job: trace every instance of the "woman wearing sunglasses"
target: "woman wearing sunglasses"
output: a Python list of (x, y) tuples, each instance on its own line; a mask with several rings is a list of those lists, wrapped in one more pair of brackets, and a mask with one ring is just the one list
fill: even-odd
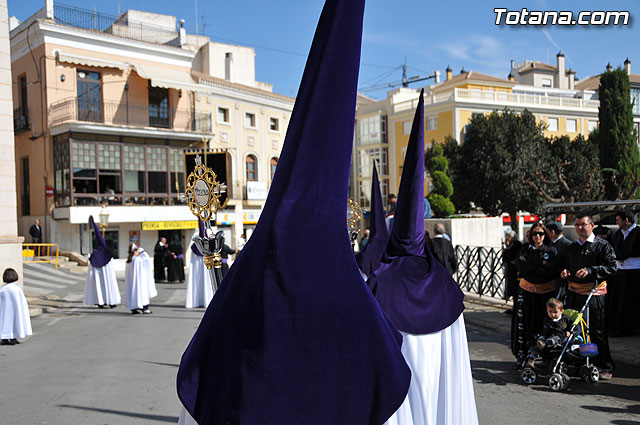
[(527, 353), (527, 346), (536, 334), (541, 333), (543, 320), (546, 315), (546, 301), (555, 295), (555, 282), (560, 270), (560, 262), (555, 248), (550, 245), (550, 240), (546, 236), (546, 228), (541, 222), (537, 222), (531, 228), (527, 235), (528, 242), (521, 250), (516, 262), (519, 279), (518, 295), (516, 299), (515, 313), (512, 317), (512, 326), (511, 341), (512, 351), (520, 366)]

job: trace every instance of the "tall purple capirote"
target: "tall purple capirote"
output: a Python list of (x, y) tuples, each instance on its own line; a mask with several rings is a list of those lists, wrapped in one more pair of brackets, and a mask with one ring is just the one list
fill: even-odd
[(385, 311), (398, 329), (411, 334), (425, 334), (443, 330), (455, 322), (464, 309), (462, 292), (447, 270), (433, 258), (430, 251), (424, 249), (424, 102), (421, 92), (407, 148), (394, 218), (389, 243), (379, 266), (370, 277), (367, 282)]
[(96, 245), (90, 257), (89, 261), (93, 267), (102, 267), (106, 265), (113, 257), (112, 253), (107, 246), (104, 238), (101, 231), (94, 221), (92, 216), (89, 217), (90, 224), (93, 228), (96, 238)]
[[(205, 226), (204, 222), (199, 218), (198, 217), (199, 235), (201, 237), (206, 237), (206, 233)], [(202, 252), (201, 254), (195, 243), (192, 243), (191, 246), (192, 253), (198, 256), (203, 256)]]
[(404, 401), (410, 381), (410, 371), (401, 354), (401, 337), (363, 282), (352, 253), (346, 221), (349, 176), (364, 4), (364, 0), (327, 0), (320, 18), (287, 132), (280, 159), (265, 206), (255, 230), (218, 289), (182, 358), (177, 377), (178, 394), (182, 403), (198, 423), (210, 425), (243, 424), (313, 425), (342, 424), (383, 424)]
[(367, 243), (361, 251), (356, 256), (356, 260), (361, 271), (367, 276), (371, 275), (378, 266), (385, 251), (389, 239), (389, 235), (385, 219), (385, 214), (376, 166), (374, 160), (371, 194), (371, 208), (370, 235)]

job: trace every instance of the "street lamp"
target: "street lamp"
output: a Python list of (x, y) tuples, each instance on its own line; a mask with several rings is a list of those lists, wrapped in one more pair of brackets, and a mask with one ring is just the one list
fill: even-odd
[(102, 209), (99, 215), (100, 226), (102, 233), (103, 239), (105, 235), (105, 230), (108, 225), (109, 215), (108, 211), (106, 209), (107, 204), (106, 202), (102, 204)]

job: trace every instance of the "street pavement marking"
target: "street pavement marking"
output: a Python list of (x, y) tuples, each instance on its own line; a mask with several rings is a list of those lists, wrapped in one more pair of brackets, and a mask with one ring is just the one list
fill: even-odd
[(52, 266), (43, 264), (33, 263), (28, 263), (23, 266), (24, 270), (34, 269), (34, 271), (38, 271), (45, 272), (51, 275), (51, 274), (56, 275), (63, 278), (72, 279), (79, 279), (83, 280), (87, 277), (80, 275), (74, 274), (70, 272), (65, 272), (59, 269), (57, 270)]
[(66, 288), (67, 285), (63, 285), (51, 283), (48, 282), (37, 278), (38, 277), (27, 276), (25, 273), (25, 278), (29, 278), (24, 280), (26, 285), (28, 282), (28, 286), (33, 286), (33, 285), (45, 287), (45, 288), (60, 289)]
[(50, 282), (52, 284), (56, 284), (55, 288), (64, 288), (71, 285), (77, 285), (85, 282), (83, 281), (79, 281), (62, 278), (57, 277), (48, 275), (45, 273), (36, 272), (32, 271), (23, 271), (25, 281), (31, 284), (38, 284), (42, 281), (46, 282)]
[(186, 298), (186, 292), (185, 288), (181, 288), (179, 289), (175, 289), (170, 297), (165, 301), (161, 304), (168, 305), (175, 304), (180, 305), (184, 305)]
[(24, 288), (27, 292), (31, 292), (39, 294), (49, 294), (53, 292), (53, 291), (35, 287), (30, 286), (25, 284), (24, 287)]

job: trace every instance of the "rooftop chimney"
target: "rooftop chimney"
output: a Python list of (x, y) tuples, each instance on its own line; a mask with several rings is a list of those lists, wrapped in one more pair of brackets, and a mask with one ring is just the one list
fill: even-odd
[(45, 7), (46, 19), (54, 19), (54, 0), (46, 0), (44, 1)]
[(624, 67), (626, 72), (630, 77), (631, 73), (631, 61), (627, 58), (624, 63)]
[(226, 53), (225, 54), (225, 80), (232, 81), (233, 81), (233, 53), (229, 52), (228, 52)]
[(185, 21), (184, 19), (180, 19), (179, 24), (180, 22), (179, 34), (179, 38), (180, 46), (184, 46), (186, 43), (186, 31), (184, 27)]
[(556, 55), (557, 61), (557, 76), (556, 74), (557, 82), (557, 87), (561, 89), (568, 89), (568, 79), (565, 70), (565, 54), (561, 51)]
[(612, 65), (609, 63), (611, 62), (609, 62), (606, 67), (606, 71), (611, 72), (612, 70)]
[(446, 69), (446, 80), (450, 80), (452, 77), (452, 70), (449, 65)]
[(508, 77), (507, 77), (509, 81), (515, 81), (515, 79), (512, 73), (509, 73)]

